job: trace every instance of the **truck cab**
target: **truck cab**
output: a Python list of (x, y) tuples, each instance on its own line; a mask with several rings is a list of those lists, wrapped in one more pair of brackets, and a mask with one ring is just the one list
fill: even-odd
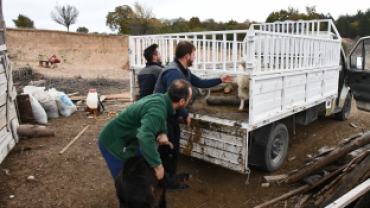
[(370, 36), (359, 39), (350, 53), (347, 60), (346, 69), (346, 85), (350, 87), (351, 91), (356, 102), (357, 108), (360, 110), (370, 112)]

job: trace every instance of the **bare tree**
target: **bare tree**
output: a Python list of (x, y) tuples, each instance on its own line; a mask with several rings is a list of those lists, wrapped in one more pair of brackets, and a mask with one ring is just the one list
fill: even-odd
[(51, 17), (53, 20), (59, 24), (66, 26), (68, 31), (69, 31), (69, 26), (76, 23), (79, 12), (74, 6), (67, 5), (65, 6), (56, 6), (54, 11), (51, 12)]

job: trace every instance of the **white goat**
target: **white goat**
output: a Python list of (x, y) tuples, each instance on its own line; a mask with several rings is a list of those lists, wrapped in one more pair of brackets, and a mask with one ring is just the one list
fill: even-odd
[[(245, 100), (248, 100), (249, 98), (249, 75), (237, 75), (238, 92), (238, 96), (241, 100), (240, 104), (239, 111), (242, 111), (244, 108)], [(243, 72), (245, 72), (245, 69), (246, 57), (243, 57), (242, 59), (242, 63), (240, 63), (238, 67), (238, 71)]]

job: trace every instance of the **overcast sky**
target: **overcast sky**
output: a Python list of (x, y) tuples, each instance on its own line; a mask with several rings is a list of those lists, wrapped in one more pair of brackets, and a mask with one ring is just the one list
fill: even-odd
[(370, 6), (367, 0), (305, 0), (281, 0), (283, 1), (274, 0), (180, 0), (123, 0), (60, 0), (56, 1), (50, 0), (3, 0), (3, 9), (6, 25), (8, 27), (15, 27), (14, 23), (11, 19), (17, 19), (19, 14), (25, 15), (35, 22), (34, 24), (37, 29), (57, 30), (66, 31), (65, 27), (54, 22), (50, 17), (50, 13), (57, 4), (62, 5), (70, 4), (76, 7), (80, 12), (78, 19), (76, 24), (70, 26), (70, 31), (75, 31), (78, 27), (83, 26), (88, 28), (90, 32), (105, 32), (110, 33), (111, 31), (105, 24), (107, 13), (114, 10), (116, 6), (127, 5), (133, 8), (134, 2), (138, 1), (142, 5), (151, 8), (156, 18), (160, 18), (172, 19), (181, 17), (188, 20), (192, 17), (199, 17), (201, 21), (212, 18), (218, 21), (226, 22), (231, 19), (242, 22), (248, 19), (263, 22), (272, 11), (278, 11), (281, 9), (286, 9), (290, 6), (294, 8), (298, 8), (301, 13), (305, 12), (305, 6), (316, 6), (316, 12), (325, 14), (330, 13), (336, 20), (339, 15), (348, 14), (352, 15), (357, 13), (357, 10), (366, 11)]

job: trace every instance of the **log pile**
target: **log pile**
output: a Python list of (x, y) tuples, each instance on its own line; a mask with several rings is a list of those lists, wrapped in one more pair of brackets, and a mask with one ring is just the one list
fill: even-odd
[(302, 207), (308, 201), (313, 202), (315, 207), (345, 207), (352, 203), (353, 207), (364, 207), (363, 204), (369, 201), (366, 197), (370, 195), (370, 148), (368, 144), (370, 143), (370, 131), (347, 138), (340, 142), (338, 146), (334, 148), (327, 149), (318, 153), (315, 157), (311, 158), (305, 166), (298, 170), (285, 175), (275, 176), (269, 176), (265, 177), (265, 182), (277, 182), (276, 180), (290, 184), (299, 184), (300, 187), (273, 199), (257, 206), (257, 208), (267, 207), (280, 201), (286, 200), (291, 197), (299, 195), (300, 199), (294, 207)]

